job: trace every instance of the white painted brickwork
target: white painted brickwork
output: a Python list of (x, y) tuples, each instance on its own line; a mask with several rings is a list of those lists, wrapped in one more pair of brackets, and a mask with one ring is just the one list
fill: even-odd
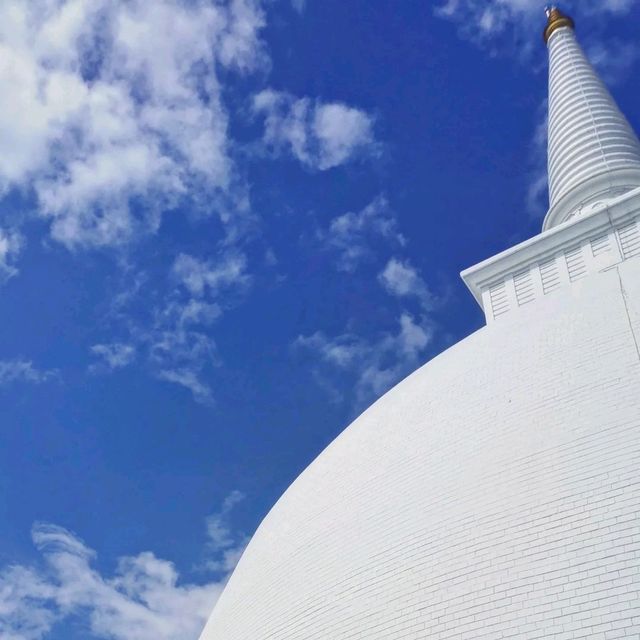
[[(591, 271), (598, 271), (603, 267), (599, 260), (589, 261), (589, 250), (594, 258), (605, 258), (611, 254), (612, 236), (606, 233), (592, 240), (571, 248), (540, 264), (534, 264), (513, 276), (508, 276), (489, 287), (492, 319), (495, 320), (511, 311), (509, 303), (509, 290), (513, 285), (515, 297), (519, 306), (534, 302), (536, 298), (551, 293), (565, 284), (571, 284), (585, 277)], [(621, 258), (626, 259), (640, 255), (640, 228), (636, 220), (616, 230), (613, 242), (617, 239), (622, 251)], [(565, 261), (567, 278), (563, 284), (563, 267), (558, 264), (558, 260)], [(542, 287), (537, 292), (533, 283), (538, 277), (541, 281)]]
[(495, 640), (640, 638), (640, 358), (637, 339), (640, 334), (640, 256), (598, 273), (592, 272), (572, 285), (507, 314), (414, 373), (359, 418), (298, 479), (269, 514), (251, 542), (202, 636), (203, 640)]

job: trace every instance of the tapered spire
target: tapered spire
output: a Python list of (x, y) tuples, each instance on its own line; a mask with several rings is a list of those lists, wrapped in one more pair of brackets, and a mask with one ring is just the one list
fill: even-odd
[(636, 135), (597, 73), (589, 62), (576, 38), (574, 21), (553, 5), (546, 10), (548, 21), (544, 33), (549, 52), (549, 121), (548, 164), (550, 209), (543, 228), (548, 229), (574, 217), (586, 214), (615, 197), (640, 186), (640, 143)]

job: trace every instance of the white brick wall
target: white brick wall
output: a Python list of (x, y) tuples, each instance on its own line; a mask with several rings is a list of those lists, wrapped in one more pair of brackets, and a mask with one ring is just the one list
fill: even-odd
[(202, 636), (203, 640), (491, 640), (640, 638), (640, 350), (640, 256), (602, 273), (591, 274), (559, 292), (519, 308), (462, 342), (412, 375), (360, 417), (302, 474), (265, 519), (248, 548)]

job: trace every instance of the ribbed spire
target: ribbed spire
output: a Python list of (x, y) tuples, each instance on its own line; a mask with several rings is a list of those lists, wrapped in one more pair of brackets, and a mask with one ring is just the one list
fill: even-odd
[(544, 34), (548, 45), (550, 65), (549, 88), (549, 126), (548, 161), (550, 209), (544, 224), (545, 231), (575, 216), (586, 214), (601, 203), (640, 186), (640, 142), (609, 92), (587, 59), (575, 36), (573, 20), (554, 6), (547, 9), (548, 22)]

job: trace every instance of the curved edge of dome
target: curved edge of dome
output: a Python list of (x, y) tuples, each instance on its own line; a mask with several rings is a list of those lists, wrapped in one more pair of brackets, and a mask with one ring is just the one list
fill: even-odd
[(307, 463), (304, 469), (288, 487), (265, 516), (258, 527), (256, 533), (261, 529), (278, 509), (280, 504), (285, 500), (289, 494), (295, 491), (297, 486), (308, 469), (323, 458), (330, 455), (333, 450), (340, 447), (342, 440), (361, 427), (368, 415), (378, 413), (380, 406), (395, 401), (395, 396), (400, 393), (406, 382), (418, 376), (427, 368), (432, 368), (447, 359), (453, 354), (460, 350), (467, 350), (469, 344), (480, 338), (482, 334), (490, 330), (490, 326), (483, 326), (457, 343), (452, 345), (429, 360), (400, 380), (391, 388), (370, 405), (348, 424), (342, 430), (320, 453)]
[[(262, 533), (268, 529), (271, 520), (278, 517), (278, 513), (291, 495), (296, 493), (301, 482), (304, 482), (308, 472), (319, 464), (325, 459), (331, 457), (334, 450), (340, 450), (342, 443), (345, 439), (353, 436), (367, 421), (367, 416), (377, 413), (382, 405), (395, 402), (397, 394), (401, 393), (407, 382), (418, 377), (428, 369), (438, 366), (459, 351), (469, 349), (471, 344), (480, 339), (486, 332), (491, 331), (491, 327), (485, 325), (458, 342), (439, 353), (399, 381), (372, 404), (363, 411), (342, 430), (321, 452), (306, 464), (303, 470), (281, 495), (264, 517), (258, 526), (245, 550), (241, 556), (235, 570), (229, 578), (229, 582), (234, 579), (234, 574), (238, 571), (242, 571), (242, 566), (247, 559), (252, 550), (252, 540), (260, 538)], [(209, 630), (216, 622), (216, 611), (220, 610), (219, 604), (223, 604), (228, 589), (224, 589), (205, 626), (199, 640), (210, 640)]]

